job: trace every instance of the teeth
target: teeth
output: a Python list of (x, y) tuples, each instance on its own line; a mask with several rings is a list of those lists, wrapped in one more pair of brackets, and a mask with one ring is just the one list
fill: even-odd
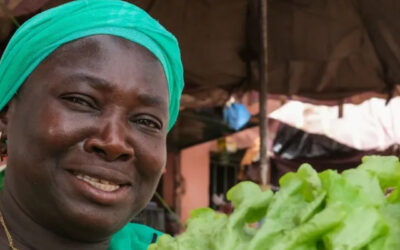
[(117, 190), (120, 186), (116, 184), (114, 184), (106, 180), (96, 178), (85, 175), (80, 174), (76, 174), (76, 177), (79, 179), (84, 181), (94, 187), (103, 191), (110, 192)]
[(100, 180), (100, 183), (104, 184), (111, 185), (111, 183), (109, 181), (105, 180)]

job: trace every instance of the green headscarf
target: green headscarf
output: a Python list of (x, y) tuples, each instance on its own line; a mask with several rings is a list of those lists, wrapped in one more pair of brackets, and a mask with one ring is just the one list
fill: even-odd
[(0, 61), (0, 110), (8, 103), (26, 79), (43, 60), (63, 44), (85, 37), (96, 35), (112, 35), (124, 38), (145, 47), (155, 55), (162, 64), (168, 82), (169, 96), (169, 125), (168, 130), (172, 127), (178, 117), (180, 99), (183, 86), (183, 70), (178, 42), (174, 36), (143, 10), (129, 3), (118, 0), (77, 0), (46, 11), (39, 14), (24, 23), (16, 32), (10, 41)]

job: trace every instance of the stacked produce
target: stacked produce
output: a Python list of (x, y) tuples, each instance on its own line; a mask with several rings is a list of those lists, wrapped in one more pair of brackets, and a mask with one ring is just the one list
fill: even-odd
[[(228, 192), (227, 197), (233, 204), (235, 208), (234, 212), (229, 216), (214, 211), (208, 208), (199, 209), (192, 212), (191, 217), (187, 222), (187, 228), (185, 232), (175, 238), (168, 235), (161, 236), (157, 243), (150, 246), (148, 250), (332, 250), (400, 250), (400, 163), (396, 157), (367, 156), (363, 158), (363, 162), (358, 168), (345, 171), (341, 174), (331, 169), (318, 174), (309, 164), (303, 164), (296, 173), (288, 173), (280, 179), (280, 190), (274, 194), (271, 190), (263, 191), (255, 184), (251, 182), (243, 182), (236, 185)], [(249, 225), (255, 222), (260, 222), (261, 226), (256, 228)]]

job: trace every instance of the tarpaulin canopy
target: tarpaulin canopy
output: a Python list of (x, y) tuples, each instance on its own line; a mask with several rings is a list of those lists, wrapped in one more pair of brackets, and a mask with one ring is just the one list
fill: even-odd
[[(268, 75), (269, 83), (268, 92), (272, 94), (296, 95), (319, 99), (337, 99), (367, 91), (374, 91), (382, 93), (391, 93), (400, 80), (400, 1), (394, 0), (269, 0), (268, 15), (269, 58)], [(257, 87), (259, 44), (259, 6), (257, 0), (130, 0), (134, 3), (147, 10), (178, 37), (180, 42), (185, 70), (186, 86), (183, 102), (189, 106), (213, 106), (222, 104), (232, 91)], [(26, 16), (67, 1), (65, 0), (4, 0), (8, 7), (18, 16)], [(0, 38), (8, 37), (3, 33), (11, 32), (5, 21), (4, 14), (0, 14), (1, 21), (0, 28)]]
[[(267, 91), (271, 94), (296, 95), (319, 99), (338, 99), (366, 91), (373, 91), (390, 93), (400, 81), (400, 2), (395, 0), (270, 0), (268, 7), (268, 28), (269, 46), (268, 55), (269, 59), (268, 74), (269, 86)], [(242, 85), (247, 88), (257, 86), (257, 63), (259, 52), (259, 5), (257, 0), (220, 0), (216, 1), (206, 0), (140, 0), (135, 2), (148, 10), (178, 36), (182, 46), (188, 94), (215, 89), (234, 90)]]

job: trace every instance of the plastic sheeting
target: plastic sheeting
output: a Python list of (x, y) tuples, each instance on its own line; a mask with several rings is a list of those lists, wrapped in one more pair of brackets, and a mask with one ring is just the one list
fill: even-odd
[(310, 133), (320, 134), (353, 148), (361, 150), (385, 150), (391, 146), (400, 144), (400, 118), (399, 114), (400, 106), (400, 97), (395, 97), (387, 105), (384, 99), (373, 98), (359, 105), (347, 104), (343, 104), (343, 116), (339, 117), (339, 106), (321, 106), (308, 104), (296, 101), (291, 101), (281, 107), (270, 114), (269, 117)]
[(337, 157), (343, 155), (355, 153), (357, 150), (354, 149), (337, 142), (323, 135), (314, 134), (308, 133), (302, 130), (283, 124), (278, 130), (278, 132), (273, 143), (273, 151), (275, 155), (278, 155), (282, 158), (289, 160), (298, 159), (330, 157), (334, 156)]

